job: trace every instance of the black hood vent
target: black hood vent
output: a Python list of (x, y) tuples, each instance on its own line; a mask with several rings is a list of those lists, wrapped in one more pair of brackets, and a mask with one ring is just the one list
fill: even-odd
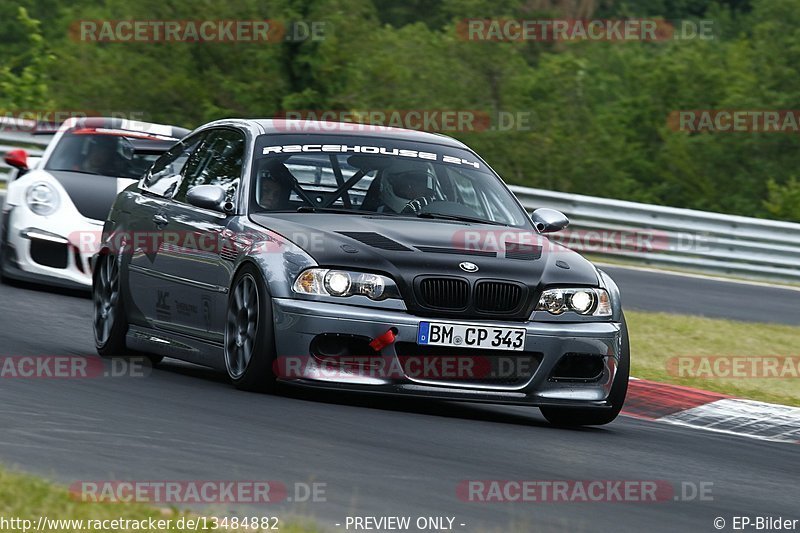
[(486, 257), (497, 257), (497, 253), (492, 251), (480, 250), (471, 250), (467, 249), (453, 248), (430, 246), (416, 246), (417, 249), (423, 252), (430, 253), (440, 253), (460, 255), (466, 255)]
[(412, 251), (411, 249), (387, 237), (377, 233), (371, 232), (337, 232), (340, 234), (358, 241), (366, 245), (376, 248), (391, 251)]
[(505, 257), (509, 259), (530, 260), (536, 260), (541, 258), (542, 254), (542, 246), (538, 245), (530, 245), (507, 241), (505, 244)]

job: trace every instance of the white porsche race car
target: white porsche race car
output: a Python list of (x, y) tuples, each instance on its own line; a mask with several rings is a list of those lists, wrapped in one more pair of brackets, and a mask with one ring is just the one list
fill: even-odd
[(89, 289), (92, 282), (89, 262), (94, 251), (91, 244), (102, 231), (104, 222), (117, 194), (144, 174), (154, 160), (190, 131), (176, 126), (154, 124), (115, 118), (72, 118), (60, 127), (35, 167), (31, 168), (24, 150), (14, 150), (6, 155), (5, 162), (25, 173), (8, 185), (0, 230), (0, 278), (33, 282), (70, 288)]

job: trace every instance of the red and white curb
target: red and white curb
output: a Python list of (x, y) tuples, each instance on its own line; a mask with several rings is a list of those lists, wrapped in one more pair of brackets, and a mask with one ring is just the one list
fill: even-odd
[(722, 433), (738, 435), (765, 440), (783, 442), (800, 443), (800, 408), (736, 398), (717, 393), (673, 385), (631, 378), (627, 398), (621, 414), (638, 418), (709, 430)]

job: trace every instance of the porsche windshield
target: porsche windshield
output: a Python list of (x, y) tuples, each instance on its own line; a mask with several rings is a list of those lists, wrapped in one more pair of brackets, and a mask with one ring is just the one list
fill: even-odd
[[(126, 137), (117, 135), (76, 133), (68, 132), (63, 135), (46, 163), (45, 169), (49, 170), (78, 172), (106, 176), (136, 179), (140, 178), (158, 156), (150, 153), (146, 154), (137, 153), (131, 140)], [(137, 143), (151, 143), (155, 146), (163, 144), (163, 141), (149, 141), (141, 139), (136, 139)]]
[(519, 227), (529, 225), (526, 214), (502, 183), (474, 154), (463, 150), (448, 148), (443, 152), (436, 146), (385, 141), (387, 145), (324, 144), (327, 139), (321, 144), (283, 145), (259, 145), (254, 168), (253, 211), (331, 211), (449, 219), (507, 225)]

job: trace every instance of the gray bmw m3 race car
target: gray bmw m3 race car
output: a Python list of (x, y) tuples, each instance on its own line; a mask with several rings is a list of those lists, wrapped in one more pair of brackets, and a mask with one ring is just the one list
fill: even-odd
[(564, 229), (569, 221), (560, 212), (539, 208), (530, 215), (486, 162), (464, 144), (446, 136), (399, 129), (348, 124), (265, 119), (217, 121), (198, 128), (158, 159), (142, 179), (119, 193), (103, 229), (101, 248), (93, 263), (94, 333), (98, 352), (104, 357), (142, 351), (157, 359), (168, 356), (219, 369), (240, 389), (272, 391), (278, 383), (330, 389), (539, 407), (547, 419), (557, 425), (602, 425), (616, 418), (625, 399), (629, 374), (629, 342), (618, 289), (611, 278), (578, 254), (547, 239), (546, 234)]

